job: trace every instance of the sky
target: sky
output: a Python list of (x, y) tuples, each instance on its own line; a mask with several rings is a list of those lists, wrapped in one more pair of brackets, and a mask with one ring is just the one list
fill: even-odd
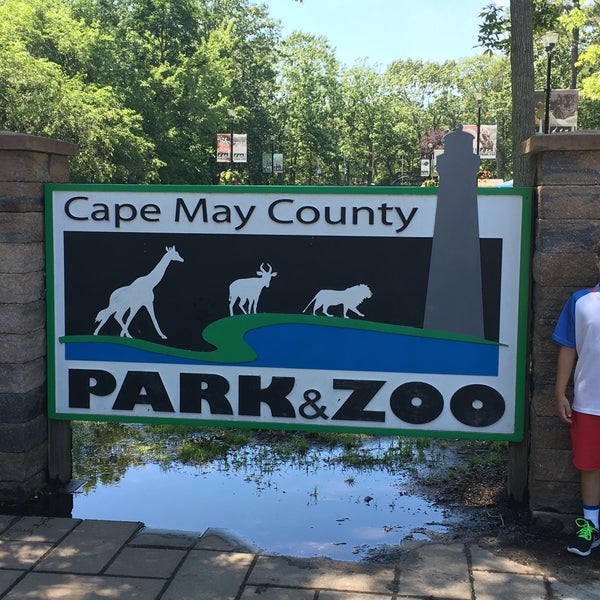
[[(409, 58), (440, 63), (446, 60), (456, 60), (481, 54), (484, 49), (476, 47), (480, 19), (479, 14), (485, 6), (491, 4), (494, 0), (307, 0), (302, 3), (291, 0), (255, 0), (268, 6), (270, 14), (273, 18), (282, 22), (284, 37), (297, 30), (326, 37), (335, 51), (337, 59), (347, 67), (353, 66), (358, 59), (367, 59), (368, 65), (386, 67), (395, 60)], [(509, 0), (495, 0), (496, 4), (507, 7)]]

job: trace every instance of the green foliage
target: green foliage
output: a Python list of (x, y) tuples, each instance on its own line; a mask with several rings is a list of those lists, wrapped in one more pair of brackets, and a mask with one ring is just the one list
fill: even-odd
[[(500, 51), (506, 54), (510, 53), (510, 37), (511, 31), (510, 10), (509, 6), (501, 6), (495, 3), (491, 3), (483, 8), (479, 15), (482, 20), (479, 27), (478, 42), (487, 52)], [(578, 3), (570, 0), (533, 0), (533, 32), (536, 39), (548, 31), (557, 29), (562, 19), (568, 15), (573, 24), (573, 14), (580, 11)]]
[[(73, 159), (71, 180), (81, 182), (164, 183), (217, 183), (233, 174), (220, 175), (215, 158), (215, 134), (230, 130), (228, 110), (235, 110), (234, 130), (248, 135), (248, 165), (236, 165), (235, 183), (270, 183), (270, 174), (262, 174), (262, 154), (272, 150), (284, 153), (284, 173), (277, 178), (281, 184), (421, 184), (419, 161), (428, 151), (422, 146), (427, 137), (477, 120), (476, 92), (484, 93), (482, 122), (499, 125), (497, 173), (505, 179), (511, 176), (512, 151), (510, 67), (507, 57), (511, 19), (506, 9), (491, 4), (482, 9), (480, 34), (481, 56), (439, 64), (401, 58), (382, 71), (364, 61), (342, 68), (326, 38), (296, 32), (282, 40), (280, 25), (270, 17), (266, 6), (249, 0), (0, 0), (0, 129), (60, 138), (78, 143), (81, 153)], [(578, 64), (581, 95), (581, 127), (597, 128), (600, 118), (595, 102), (600, 98), (598, 3), (535, 0), (535, 36), (552, 27), (562, 32), (554, 55), (553, 88), (568, 87), (573, 64), (571, 60), (571, 42), (578, 33), (581, 52)], [(539, 42), (536, 46), (536, 89), (544, 89), (545, 53)]]
[[(575, 79), (580, 92), (582, 113), (586, 111), (586, 101), (600, 99), (600, 80), (597, 75), (600, 64), (600, 39), (598, 29), (600, 7), (597, 2), (582, 0), (573, 2), (572, 0), (533, 0), (533, 31), (536, 54), (536, 89), (545, 89), (547, 57), (540, 37), (547, 31), (556, 31), (560, 34), (558, 44), (554, 50), (552, 88), (557, 89), (572, 87)], [(480, 14), (482, 20), (479, 31), (478, 40), (480, 44), (487, 52), (498, 51), (508, 54), (510, 50), (510, 9), (490, 3)], [(600, 126), (600, 122), (596, 120), (593, 125), (595, 129)]]
[(221, 459), (226, 457), (229, 448), (218, 439), (210, 437), (191, 440), (184, 440), (179, 449), (179, 457), (182, 462), (187, 463), (191, 463), (202, 464), (210, 462), (217, 459)]
[(325, 181), (334, 182), (338, 166), (336, 162), (339, 116), (341, 112), (339, 66), (325, 39), (295, 31), (282, 45), (282, 57), (279, 66), (280, 103), (278, 109), (278, 120), (286, 130), (287, 162), (290, 184), (308, 184)]
[(496, 50), (508, 54), (510, 46), (510, 19), (505, 9), (495, 4), (490, 4), (485, 6), (479, 15), (482, 20), (479, 28), (478, 41), (480, 46), (484, 47), (486, 52), (490, 53)]
[(431, 178), (424, 180), (420, 187), (437, 187), (439, 184), (438, 180), (434, 178)]
[(224, 170), (219, 173), (219, 183), (225, 185), (238, 185), (243, 183), (243, 177), (241, 173), (236, 170)]
[[(139, 115), (125, 106), (113, 88), (85, 82), (82, 65), (93, 53), (91, 49), (98, 38), (97, 31), (90, 32), (80, 26), (57, 1), (53, 2), (7, 0), (0, 8), (0, 36), (7, 41), (0, 49), (0, 97), (2, 101), (0, 112), (0, 128), (62, 139), (75, 142), (80, 145), (80, 156), (73, 161), (72, 172), (74, 180), (86, 182), (158, 182), (158, 163), (153, 144), (144, 133)], [(71, 36), (65, 36), (63, 31), (69, 31)], [(74, 43), (63, 41), (68, 38)]]

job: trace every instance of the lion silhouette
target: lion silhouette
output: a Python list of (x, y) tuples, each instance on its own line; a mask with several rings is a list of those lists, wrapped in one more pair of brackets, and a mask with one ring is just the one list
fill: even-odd
[(306, 312), (312, 303), (313, 305), (312, 315), (316, 315), (320, 308), (325, 316), (334, 316), (327, 311), (331, 306), (343, 305), (343, 318), (349, 318), (348, 311), (351, 311), (361, 317), (365, 316), (356, 308), (365, 300), (372, 297), (372, 293), (369, 287), (364, 284), (358, 284), (343, 290), (321, 290), (315, 295), (302, 312)]

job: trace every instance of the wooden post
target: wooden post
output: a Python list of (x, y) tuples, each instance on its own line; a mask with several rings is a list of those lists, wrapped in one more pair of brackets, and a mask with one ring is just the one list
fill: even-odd
[(49, 481), (61, 484), (69, 482), (72, 476), (72, 435), (71, 422), (48, 419), (48, 475)]

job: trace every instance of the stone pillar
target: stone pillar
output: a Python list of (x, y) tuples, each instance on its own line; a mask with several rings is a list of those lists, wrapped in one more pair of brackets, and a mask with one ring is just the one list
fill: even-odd
[(48, 424), (46, 405), (46, 329), (44, 219), (44, 182), (67, 182), (69, 178), (69, 157), (78, 153), (76, 145), (51, 139), (0, 131), (0, 501), (19, 502), (29, 497), (36, 488), (44, 486), (48, 481)]
[(573, 132), (532, 137), (523, 144), (523, 152), (531, 158), (535, 176), (535, 239), (533, 257), (533, 286), (531, 335), (532, 361), (529, 478), (529, 499), (531, 512), (540, 519), (565, 521), (582, 512), (578, 472), (572, 467), (568, 427), (559, 420), (554, 411), (554, 391), (555, 369), (558, 347), (550, 338), (562, 306), (572, 292), (598, 283), (599, 277), (594, 261), (595, 246), (600, 239), (600, 132)]

